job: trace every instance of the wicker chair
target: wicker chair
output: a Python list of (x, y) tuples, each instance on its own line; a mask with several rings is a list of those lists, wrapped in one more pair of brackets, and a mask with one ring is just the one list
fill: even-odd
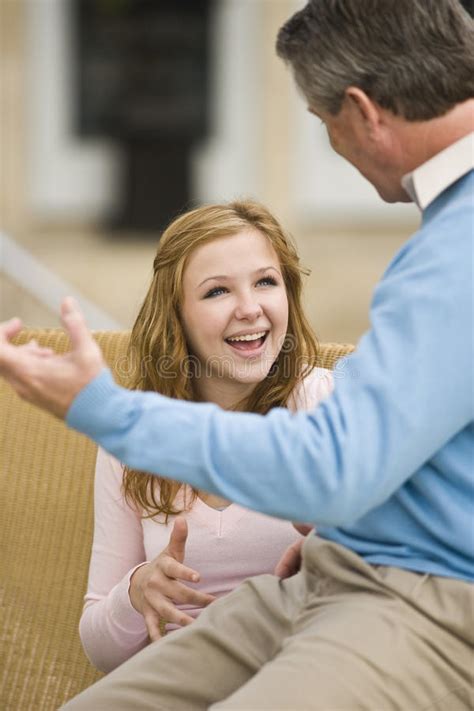
[[(96, 447), (91, 441), (67, 428), (63, 423), (20, 400), (0, 378), (0, 477), (2, 533), (1, 539), (0, 626), (0, 707), (5, 711), (53, 711), (101, 676), (88, 662), (82, 650), (77, 629), (86, 585), (93, 524), (92, 501)], [(107, 361), (117, 375), (126, 349), (128, 333), (95, 333)], [(63, 332), (55, 330), (24, 330), (15, 341), (20, 343), (33, 338), (59, 352), (65, 352), (69, 342)], [(327, 344), (322, 346), (320, 365), (329, 368), (350, 350), (350, 346)]]

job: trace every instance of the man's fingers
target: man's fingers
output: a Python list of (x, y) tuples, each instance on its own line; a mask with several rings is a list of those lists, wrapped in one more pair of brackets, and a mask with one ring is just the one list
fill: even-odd
[(64, 327), (70, 337), (73, 350), (80, 350), (86, 346), (89, 346), (92, 339), (90, 332), (87, 327), (84, 317), (76, 301), (71, 297), (66, 297), (61, 304), (61, 320)]
[(303, 540), (294, 543), (285, 551), (275, 568), (274, 573), (277, 577), (286, 578), (298, 572), (301, 566), (301, 553)]
[(17, 359), (17, 350), (8, 342), (22, 329), (22, 323), (19, 318), (14, 318), (0, 324), (0, 368), (4, 365), (4, 371), (0, 370), (0, 374), (10, 378), (12, 374), (12, 369)]
[(285, 579), (291, 577), (299, 571), (300, 567), (294, 560), (288, 561), (281, 560), (277, 565), (275, 569), (274, 573), (278, 578)]
[(274, 573), (277, 577), (284, 578), (289, 577), (290, 565), (292, 558), (288, 551), (287, 551), (278, 562), (275, 568)]
[(3, 340), (8, 340), (14, 337), (22, 328), (22, 323), (20, 319), (16, 318), (13, 318), (9, 320), (0, 324), (0, 338)]
[[(185, 555), (185, 547), (188, 533), (187, 522), (184, 517), (178, 516), (175, 521), (170, 537), (168, 548), (168, 553), (179, 562), (182, 563)], [(198, 574), (196, 572), (191, 579), (193, 582), (197, 582), (199, 578)]]

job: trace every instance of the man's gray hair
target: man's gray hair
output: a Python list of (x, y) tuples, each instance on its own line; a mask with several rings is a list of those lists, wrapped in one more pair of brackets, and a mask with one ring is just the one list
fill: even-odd
[(339, 112), (348, 86), (357, 86), (381, 106), (409, 120), (427, 120), (444, 114), (457, 104), (474, 96), (474, 22), (457, 0), (309, 0), (306, 6), (290, 18), (280, 30), (277, 41), (277, 54), (292, 66), (297, 84), (312, 107), (334, 114)]

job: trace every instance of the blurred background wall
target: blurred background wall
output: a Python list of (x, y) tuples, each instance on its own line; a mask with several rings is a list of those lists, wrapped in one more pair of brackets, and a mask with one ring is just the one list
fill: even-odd
[[(273, 49), (278, 28), (303, 2), (292, 0), (213, 0), (200, 6), (208, 21), (185, 16), (184, 3), (156, 1), (151, 5), (165, 9), (164, 21), (139, 23), (127, 0), (0, 0), (0, 319), (16, 314), (33, 326), (56, 326), (56, 308), (64, 289), (82, 298), (94, 327), (130, 327), (147, 287), (153, 256), (169, 199), (165, 194), (182, 164), (185, 187), (180, 207), (244, 196), (265, 201), (296, 238), (304, 264), (313, 271), (307, 283), (307, 306), (312, 322), (322, 340), (356, 341), (365, 329), (372, 290), (388, 262), (420, 220), (413, 205), (385, 205), (372, 188), (350, 165), (331, 152), (324, 129), (308, 112), (283, 64)], [(114, 121), (107, 119), (108, 132), (93, 131), (81, 101), (90, 94), (106, 110), (114, 105)], [(134, 61), (129, 73), (126, 92), (111, 58), (117, 31)], [(186, 75), (194, 61), (178, 61), (187, 52), (199, 52), (191, 30), (195, 21), (200, 40), (205, 39), (203, 71), (193, 82)], [(101, 27), (105, 35), (94, 35), (89, 20), (99, 11)], [(135, 58), (132, 50), (145, 26), (148, 45), (140, 44)], [(155, 48), (171, 38), (171, 51), (153, 52)], [(195, 111), (195, 130), (182, 119)], [(171, 68), (172, 49), (179, 43), (177, 64)], [(205, 82), (199, 96), (193, 97), (197, 81)], [(141, 4), (146, 11), (146, 0), (133, 0), (134, 13)], [(136, 211), (149, 220), (144, 228)], [(179, 15), (176, 22), (169, 14), (170, 9)], [(139, 201), (148, 195), (146, 210)], [(83, 68), (89, 50), (89, 66)], [(125, 31), (116, 29), (123, 20)]]

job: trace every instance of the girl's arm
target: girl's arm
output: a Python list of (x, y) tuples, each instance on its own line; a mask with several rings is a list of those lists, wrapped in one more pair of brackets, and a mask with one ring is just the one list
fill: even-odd
[(143, 617), (132, 606), (129, 596), (129, 579), (138, 566), (146, 561), (143, 540), (142, 528), (139, 514), (124, 501), (121, 490), (122, 468), (117, 460), (99, 447), (96, 464), (94, 498), (94, 537), (90, 562), (88, 586), (79, 627), (80, 636), (85, 653), (94, 666), (105, 672), (110, 671), (148, 644), (147, 630)]

